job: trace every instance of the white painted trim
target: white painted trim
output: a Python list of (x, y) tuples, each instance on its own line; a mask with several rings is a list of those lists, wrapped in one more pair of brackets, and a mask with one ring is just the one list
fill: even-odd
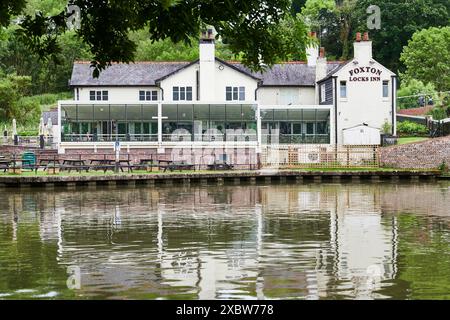
[(333, 108), (335, 106), (331, 105), (259, 105), (260, 110), (271, 109), (286, 109), (290, 110), (290, 109), (294, 110), (303, 109), (312, 109), (329, 110)]

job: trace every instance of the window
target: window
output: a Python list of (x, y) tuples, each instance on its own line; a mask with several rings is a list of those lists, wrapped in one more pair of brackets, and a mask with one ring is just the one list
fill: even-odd
[(245, 87), (232, 87), (228, 86), (230, 87), (226, 87), (226, 101), (245, 101)]
[(232, 98), (232, 87), (226, 87), (226, 101), (230, 101), (234, 100)]
[(142, 101), (157, 101), (158, 99), (158, 94), (157, 90), (144, 91), (142, 90), (140, 91), (139, 92), (139, 100)]
[(389, 97), (389, 81), (385, 80), (384, 82), (383, 80), (383, 98), (385, 98)]
[(245, 87), (239, 87), (239, 100), (241, 101), (245, 101)]
[(94, 90), (90, 91), (90, 100), (93, 101), (107, 101), (108, 99), (108, 91), (104, 90), (105, 91), (92, 91)]
[(306, 125), (306, 134), (310, 135), (314, 134), (314, 123), (310, 122), (309, 121)]
[(192, 87), (186, 87), (186, 100), (188, 101), (192, 101)]
[(345, 81), (341, 81), (340, 84), (340, 97), (343, 98), (347, 98), (347, 82)]
[(173, 87), (173, 101), (192, 101), (192, 87)]
[(325, 84), (322, 84), (320, 88), (321, 92), (320, 90), (320, 100), (321, 102), (325, 102), (326, 100), (326, 88)]

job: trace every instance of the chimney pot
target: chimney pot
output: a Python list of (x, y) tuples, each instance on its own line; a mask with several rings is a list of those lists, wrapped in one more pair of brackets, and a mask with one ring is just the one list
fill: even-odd
[(357, 33), (356, 34), (356, 40), (357, 42), (361, 42), (361, 33), (359, 32)]
[(369, 34), (370, 33), (366, 32), (365, 31), (363, 40), (365, 41), (369, 41)]
[(325, 56), (325, 48), (324, 47), (320, 47), (320, 51), (319, 56), (320, 58), (324, 58)]

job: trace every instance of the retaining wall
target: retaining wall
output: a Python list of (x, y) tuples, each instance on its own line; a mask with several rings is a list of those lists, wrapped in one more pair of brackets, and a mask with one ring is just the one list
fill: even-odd
[(381, 148), (380, 157), (381, 155), (381, 164), (386, 167), (409, 169), (436, 169), (441, 165), (444, 160), (450, 166), (450, 136), (437, 138), (421, 142), (389, 147)]

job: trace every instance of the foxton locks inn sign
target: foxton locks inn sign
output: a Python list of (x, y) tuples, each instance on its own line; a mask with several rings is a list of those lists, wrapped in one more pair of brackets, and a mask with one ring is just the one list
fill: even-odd
[(376, 68), (372, 67), (359, 67), (353, 69), (349, 71), (350, 77), (349, 76), (349, 81), (354, 82), (366, 82), (381, 81), (381, 77), (382, 71)]

